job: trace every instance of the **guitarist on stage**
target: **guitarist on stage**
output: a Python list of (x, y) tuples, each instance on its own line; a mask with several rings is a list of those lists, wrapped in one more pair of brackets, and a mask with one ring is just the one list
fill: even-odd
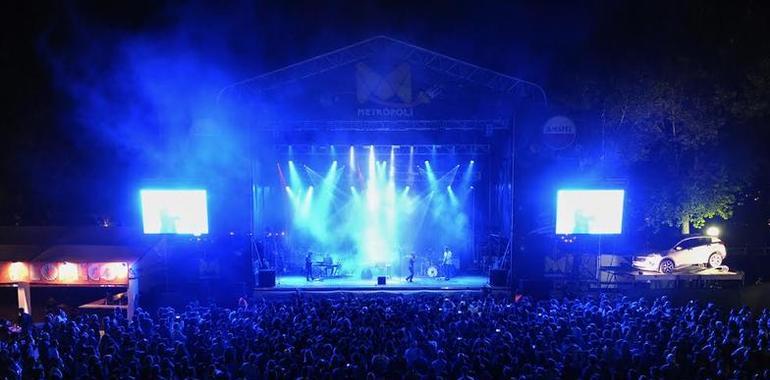
[(450, 280), (451, 275), (452, 261), (452, 257), (453, 253), (446, 245), (443, 252), (442, 263), (442, 270), (443, 268), (445, 278), (447, 281)]
[(414, 272), (415, 259), (415, 255), (416, 254), (412, 253), (409, 258), (408, 268), (409, 272), (409, 276), (406, 279), (407, 282), (413, 282)]

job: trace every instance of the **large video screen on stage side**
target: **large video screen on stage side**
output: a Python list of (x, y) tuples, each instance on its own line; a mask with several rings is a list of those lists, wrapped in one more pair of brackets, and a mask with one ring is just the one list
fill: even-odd
[(588, 190), (578, 189), (558, 190), (557, 196), (556, 227), (556, 234), (620, 234), (622, 230), (624, 195), (624, 190), (612, 189), (592, 189)]
[(193, 189), (142, 189), (140, 193), (142, 212), (143, 229), (145, 234), (166, 234), (199, 235), (208, 233), (207, 190)]

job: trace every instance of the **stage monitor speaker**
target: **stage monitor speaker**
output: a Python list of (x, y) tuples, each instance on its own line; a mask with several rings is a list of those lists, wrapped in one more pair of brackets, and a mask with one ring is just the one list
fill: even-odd
[(489, 282), (490, 286), (497, 287), (505, 287), (507, 283), (507, 271), (502, 269), (491, 269), (489, 275)]
[(386, 285), (386, 276), (378, 276), (377, 279), (377, 285)]
[(276, 283), (276, 279), (275, 270), (259, 270), (258, 275), (258, 287), (262, 288), (266, 288), (275, 287)]

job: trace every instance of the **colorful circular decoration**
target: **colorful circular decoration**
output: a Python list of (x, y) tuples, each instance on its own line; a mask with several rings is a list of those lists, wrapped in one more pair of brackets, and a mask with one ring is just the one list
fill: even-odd
[(47, 263), (42, 266), (40, 270), (41, 272), (41, 276), (44, 280), (49, 281), (54, 281), (58, 278), (59, 272), (56, 264), (51, 263)]

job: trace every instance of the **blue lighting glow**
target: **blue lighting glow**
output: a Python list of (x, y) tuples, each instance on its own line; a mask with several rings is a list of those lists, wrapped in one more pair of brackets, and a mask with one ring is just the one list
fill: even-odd
[[(374, 146), (368, 146), (368, 157), (363, 170), (352, 176), (343, 174), (344, 169), (338, 167), (334, 160), (325, 176), (316, 176), (310, 168), (301, 173), (309, 178), (293, 178), (291, 164), (289, 169), (290, 189), (286, 191), (291, 209), (292, 245), (298, 250), (315, 252), (343, 258), (345, 269), (354, 273), (357, 268), (381, 264), (391, 265), (396, 272), (400, 258), (410, 251), (440, 250), (446, 244), (458, 252), (469, 250), (470, 220), (466, 212), (471, 206), (461, 195), (468, 193), (470, 182), (452, 183), (460, 166), (454, 166), (448, 171), (441, 171), (439, 179), (430, 164), (426, 162), (426, 170), (420, 175), (401, 177), (397, 166), (403, 165), (405, 170), (410, 163), (396, 159), (396, 147), (391, 147), (387, 160), (378, 159)], [(354, 148), (350, 147), (351, 166), (355, 164)], [(302, 183), (313, 184), (302, 191)]]

